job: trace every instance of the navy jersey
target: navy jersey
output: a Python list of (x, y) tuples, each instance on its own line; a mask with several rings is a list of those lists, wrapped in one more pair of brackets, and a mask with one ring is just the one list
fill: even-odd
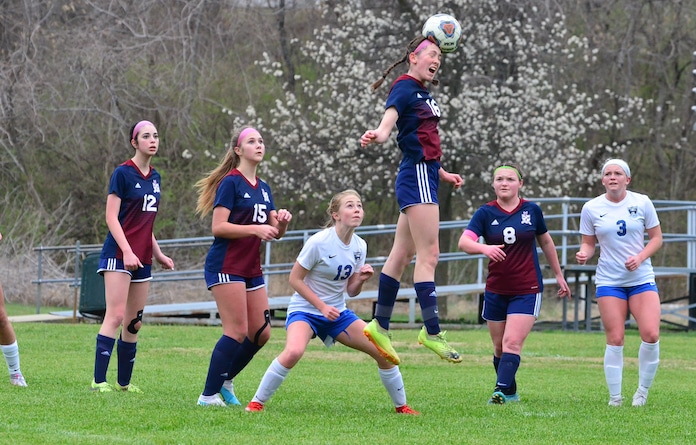
[(438, 124), (441, 112), (437, 104), (423, 83), (408, 75), (404, 74), (395, 80), (392, 86), (387, 99), (385, 109), (394, 107), (399, 115), (396, 124), (398, 129), (397, 142), (403, 154), (401, 165), (412, 166), (423, 160), (439, 160), (442, 154), (438, 129)]
[[(262, 224), (268, 224), (270, 211), (275, 210), (270, 188), (265, 182), (256, 177), (256, 185), (251, 185), (238, 169), (234, 169), (219, 183), (214, 202), (214, 207), (222, 206), (230, 210), (228, 222), (241, 225)], [(249, 278), (261, 276), (260, 255), (261, 239), (255, 235), (233, 239), (215, 237), (206, 259), (205, 267), (207, 271), (215, 273), (224, 273)]]
[(536, 204), (522, 199), (517, 207), (511, 212), (504, 211), (494, 200), (482, 206), (476, 211), (467, 228), (479, 236), (483, 236), (487, 245), (504, 245), (503, 250), (506, 254), (505, 260), (501, 262), (495, 262), (489, 261), (489, 271), (486, 282), (486, 289), (491, 292), (506, 295), (522, 295), (543, 292), (543, 279), (539, 264), (537, 252), (536, 237), (548, 232), (541, 208)]
[[(151, 166), (148, 175), (143, 175), (131, 159), (116, 168), (111, 177), (108, 193), (117, 195), (121, 200), (118, 219), (133, 252), (143, 264), (152, 265), (152, 238), (154, 222), (156, 217), (160, 200), (160, 185), (161, 181), (159, 173)], [(101, 254), (101, 258), (112, 258), (123, 259), (123, 253), (114, 239), (110, 231), (104, 243)]]

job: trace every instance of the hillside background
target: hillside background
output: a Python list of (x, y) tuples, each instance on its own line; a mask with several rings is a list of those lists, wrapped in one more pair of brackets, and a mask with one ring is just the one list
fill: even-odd
[[(403, 52), (427, 17), (437, 12), (449, 12), (460, 20), (465, 34), (460, 49), (443, 57), (438, 86), (431, 88), (442, 111), (443, 167), (461, 174), (467, 182), (461, 191), (441, 188), (441, 219), (468, 219), (478, 205), (491, 198), (490, 175), (499, 162), (517, 162), (526, 173), (525, 196), (593, 196), (600, 193), (597, 169), (607, 157), (624, 157), (633, 169), (633, 189), (656, 199), (696, 200), (694, 133), (694, 52), (696, 48), (696, 0), (677, 1), (593, 0), (340, 1), (128, 0), (0, 0), (0, 233), (0, 278), (9, 300), (31, 302), (35, 295), (36, 245), (101, 244), (105, 235), (104, 208), (108, 180), (113, 169), (132, 155), (126, 132), (134, 122), (145, 118), (156, 123), (162, 142), (153, 164), (163, 176), (162, 202), (156, 225), (158, 239), (209, 236), (211, 221), (194, 216), (196, 197), (192, 184), (221, 161), (233, 128), (249, 123), (262, 130), (268, 153), (260, 174), (273, 188), (276, 204), (294, 212), (293, 229), (317, 227), (324, 221), (326, 201), (334, 193), (348, 187), (359, 189), (367, 206), (366, 224), (394, 223), (398, 212), (391, 192), (400, 154), (394, 142), (361, 150), (357, 141), (364, 130), (378, 126), (389, 83), (407, 67), (399, 65), (375, 93), (368, 88)], [(44, 274), (64, 272), (68, 258), (52, 258)], [(177, 260), (179, 267), (200, 263), (203, 253)], [(456, 249), (450, 238), (443, 240), (442, 252)], [(63, 302), (63, 291), (52, 299)]]

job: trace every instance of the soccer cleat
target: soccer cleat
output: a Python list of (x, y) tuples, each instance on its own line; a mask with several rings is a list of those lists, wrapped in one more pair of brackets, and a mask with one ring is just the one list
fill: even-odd
[(424, 325), (418, 335), (418, 342), (434, 352), (442, 359), (455, 363), (459, 363), (463, 360), (459, 353), (452, 348), (447, 342), (445, 336), (447, 332), (443, 331), (435, 335), (429, 335)]
[(234, 386), (232, 380), (225, 380), (221, 389), (220, 390), (220, 394), (224, 400), (227, 405), (241, 405), (240, 401), (239, 401), (234, 392)]
[(117, 391), (129, 392), (133, 393), (142, 394), (143, 392), (141, 389), (136, 386), (132, 384), (130, 384), (123, 386), (116, 384), (114, 388)]
[(365, 326), (363, 333), (377, 349), (384, 358), (395, 365), (400, 365), (400, 359), (392, 346), (391, 341), (392, 336), (390, 332), (379, 325), (376, 319), (374, 319)]
[(400, 414), (413, 415), (420, 415), (420, 412), (414, 410), (410, 407), (407, 405), (403, 405), (403, 406), (395, 408), (396, 412), (396, 413)]
[(516, 403), (520, 401), (519, 395), (517, 393), (510, 395), (506, 395), (500, 391), (495, 391), (489, 400), (487, 404), (497, 404)]
[(638, 388), (634, 395), (632, 401), (632, 406), (637, 407), (646, 405), (648, 393), (644, 392), (639, 389)]
[(10, 383), (13, 385), (21, 387), (26, 387), (28, 386), (21, 372), (16, 372), (18, 373), (11, 373), (10, 376)]
[(218, 393), (213, 395), (209, 396), (200, 395), (197, 402), (197, 405), (202, 406), (214, 406), (227, 407), (227, 406)]
[(263, 411), (264, 407), (263, 403), (252, 401), (251, 400), (245, 409), (248, 412), (259, 412)]
[(94, 379), (91, 384), (91, 390), (95, 392), (101, 392), (99, 393), (108, 392), (112, 392), (113, 388), (110, 384), (105, 381), (104, 382), (96, 383)]
[[(623, 399), (620, 395), (618, 396), (611, 396), (609, 402), (608, 401), (608, 406), (618, 407), (622, 406), (622, 403)], [(635, 397), (634, 400), (635, 402)]]

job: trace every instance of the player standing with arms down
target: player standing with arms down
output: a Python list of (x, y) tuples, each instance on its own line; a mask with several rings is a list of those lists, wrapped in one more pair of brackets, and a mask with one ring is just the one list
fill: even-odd
[(363, 222), (364, 212), (360, 196), (355, 190), (347, 190), (333, 196), (327, 211), (329, 219), (324, 229), (310, 237), (304, 245), (290, 274), (290, 283), (295, 291), (288, 306), (286, 323), (287, 335), (285, 348), (266, 370), (254, 397), (247, 407), (246, 411), (262, 411), (265, 404), (276, 391), (303, 355), (310, 340), (317, 336), (329, 347), (337, 341), (351, 348), (364, 352), (374, 358), (378, 365), (380, 378), (391, 398), (398, 414), (419, 414), (407, 405), (403, 379), (398, 366), (388, 362), (363, 334), (366, 323), (346, 307), (344, 292), (353, 297), (360, 293), (363, 285), (374, 273), (371, 265), (365, 263), (367, 252), (367, 243), (353, 232)]
[(202, 406), (226, 406), (230, 404), (240, 404), (234, 393), (232, 379), (250, 362), (253, 357), (270, 338), (270, 314), (267, 294), (260, 262), (260, 242), (282, 238), (293, 216), (285, 209), (276, 210), (269, 186), (255, 175), (265, 153), (265, 145), (259, 131), (250, 127), (245, 127), (232, 138), (231, 146), (221, 164), (196, 184), (199, 194), (197, 212), (203, 217), (212, 211), (212, 231), (214, 238), (205, 262), (205, 277), (207, 286), (215, 299), (224, 332), (213, 349), (204, 390), (196, 403)]
[[(12, 325), (8, 317), (5, 307), (5, 298), (1, 282), (0, 285), (0, 345), (7, 364), (10, 377), (10, 384), (26, 388), (27, 384), (20, 369), (20, 359), (18, 346), (15, 333)], [(2, 240), (2, 235), (0, 232), (0, 240)]]
[[(636, 321), (642, 341), (638, 352), (639, 370), (639, 384), (632, 401), (632, 406), (642, 406), (646, 404), (649, 389), (655, 377), (659, 362), (659, 335), (661, 311), (659, 294), (650, 257), (662, 246), (662, 233), (656, 210), (648, 196), (627, 190), (627, 186), (631, 181), (631, 172), (626, 162), (620, 159), (609, 159), (602, 167), (602, 184), (605, 188), (605, 193), (587, 202), (581, 210), (580, 229), (582, 240), (580, 249), (576, 254), (577, 263), (584, 264), (594, 255), (596, 243), (600, 245), (600, 254), (595, 274), (596, 297), (606, 337), (604, 364), (605, 376), (610, 395), (609, 406), (622, 406), (622, 395), (623, 351), (626, 319), (629, 309)], [(645, 243), (645, 232), (650, 240)]]
[[(469, 254), (484, 254), (490, 259), (485, 291), (482, 317), (486, 320), (494, 348), (493, 364), (497, 374), (496, 387), (488, 404), (501, 404), (520, 401), (517, 391), (516, 374), (519, 367), (522, 346), (538, 317), (542, 302), (543, 282), (537, 251), (537, 242), (541, 248), (559, 285), (558, 297), (570, 297), (570, 291), (562, 272), (553, 241), (547, 229), (541, 208), (536, 204), (521, 198), (518, 193), (524, 182), (519, 167), (508, 164), (497, 167), (492, 175), (496, 199), (480, 207), (474, 214), (459, 241), (459, 248)], [(486, 244), (478, 243), (479, 237), (483, 237)]]
[(405, 55), (386, 70), (381, 79), (373, 84), (373, 90), (378, 88), (393, 68), (405, 61), (408, 65), (408, 72), (398, 77), (391, 87), (385, 106), (386, 110), (377, 129), (366, 131), (359, 140), (363, 148), (372, 143), (383, 143), (387, 141), (395, 125), (398, 129), (397, 142), (403, 156), (398, 171), (395, 189), (400, 211), (393, 246), (380, 274), (377, 303), (374, 318), (366, 327), (364, 332), (386, 359), (397, 365), (401, 361), (391, 343), (391, 334), (388, 330), (403, 272), (416, 255), (413, 279), (425, 326), (419, 332), (418, 341), (446, 360), (456, 363), (461, 362), (460, 354), (447, 343), (444, 332), (440, 331), (436, 289), (434, 278), (439, 256), (439, 208), (437, 196), (440, 180), (451, 183), (457, 190), (464, 182), (459, 175), (446, 172), (440, 165), (442, 151), (437, 127), (441, 112), (426, 86), (427, 82), (436, 84), (435, 76), (441, 64), (441, 50), (437, 45), (424, 37), (420, 36), (410, 42)]
[[(96, 339), (96, 350), (94, 376), (91, 386), (92, 390), (99, 392), (108, 392), (114, 389), (124, 391), (143, 392), (130, 383), (135, 360), (138, 334), (142, 324), (142, 316), (148, 293), (153, 257), (165, 269), (174, 269), (174, 262), (162, 253), (153, 233), (153, 228), (160, 202), (161, 182), (159, 173), (150, 165), (152, 157), (158, 152), (159, 136), (154, 125), (148, 121), (140, 121), (130, 129), (130, 143), (135, 152), (133, 157), (116, 168), (111, 177), (106, 206), (106, 221), (109, 231), (102, 249), (98, 272), (104, 276), (106, 308), (104, 319)], [(117, 345), (118, 370), (116, 387), (112, 386), (105, 380), (113, 348), (120, 330)]]

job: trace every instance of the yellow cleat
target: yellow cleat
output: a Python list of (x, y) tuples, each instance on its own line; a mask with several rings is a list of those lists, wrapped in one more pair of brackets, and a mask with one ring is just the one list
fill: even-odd
[(452, 348), (447, 342), (445, 336), (446, 332), (441, 332), (435, 335), (429, 335), (424, 325), (418, 335), (418, 342), (434, 352), (443, 359), (455, 363), (459, 363), (463, 360), (459, 353)]

